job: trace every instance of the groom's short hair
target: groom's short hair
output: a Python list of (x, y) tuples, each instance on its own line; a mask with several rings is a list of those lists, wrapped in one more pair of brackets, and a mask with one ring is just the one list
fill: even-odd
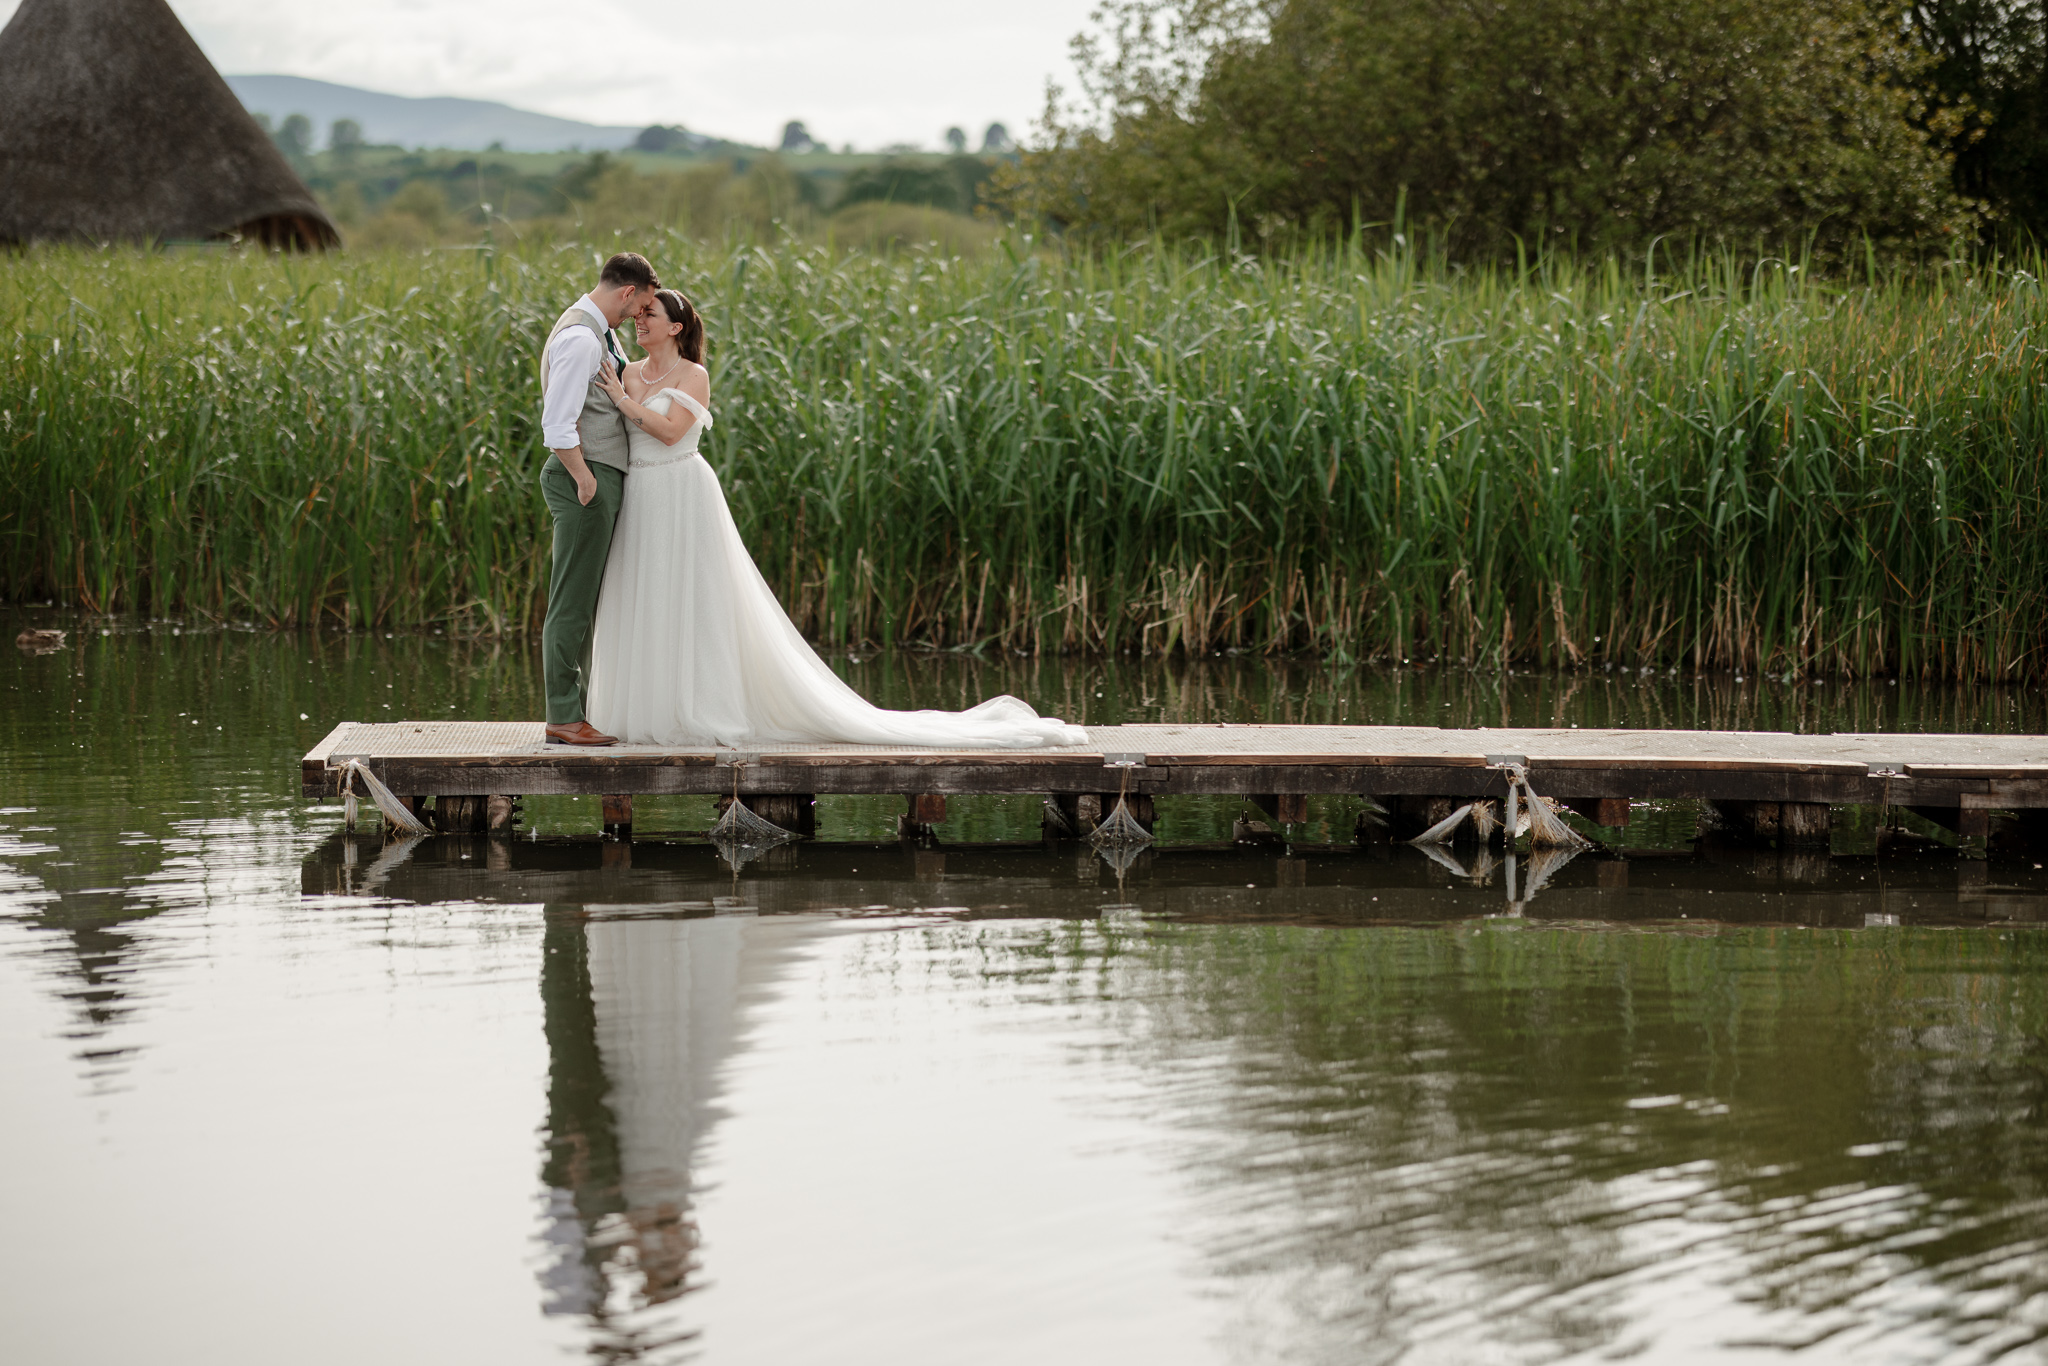
[(638, 253), (624, 252), (612, 256), (603, 266), (600, 278), (601, 285), (613, 287), (631, 285), (641, 290), (652, 291), (661, 287), (650, 263)]

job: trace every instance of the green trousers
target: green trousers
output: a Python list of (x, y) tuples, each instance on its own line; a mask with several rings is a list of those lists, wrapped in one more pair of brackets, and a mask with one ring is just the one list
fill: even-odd
[(541, 473), (542, 492), (553, 519), (552, 564), (547, 608), (542, 637), (547, 723), (564, 724), (584, 720), (595, 611), (613, 533), (622, 502), (624, 472), (595, 462), (589, 465), (598, 486), (589, 505), (579, 503), (573, 478), (557, 458), (550, 456)]

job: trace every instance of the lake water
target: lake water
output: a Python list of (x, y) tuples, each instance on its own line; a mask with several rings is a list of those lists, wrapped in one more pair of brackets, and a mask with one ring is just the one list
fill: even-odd
[[(1350, 844), (1357, 802), (1315, 801), (1286, 846), (1231, 846), (1234, 801), (1161, 802), (1161, 847), (1121, 875), (1084, 847), (1038, 847), (1036, 799), (956, 800), (936, 849), (894, 843), (894, 800), (822, 800), (821, 839), (733, 868), (701, 840), (708, 799), (641, 801), (634, 844), (600, 842), (593, 801), (530, 800), (523, 835), (386, 845), (295, 796), (295, 760), (339, 719), (537, 716), (532, 650), (421, 636), (313, 636), (78, 619), (17, 607), (0, 626), (68, 625), (69, 649), (0, 659), (0, 1212), (0, 1360), (25, 1363), (1022, 1362), (2048, 1361), (2048, 872), (1903, 842), (1874, 857), (1876, 817), (1841, 822), (1835, 860), (1698, 844), (1685, 806), (1638, 809), (1624, 852), (1537, 870)], [(1959, 730), (2048, 730), (2043, 694), (1864, 682), (1355, 669), (1220, 658), (1178, 667), (903, 655), (842, 661), (853, 682), (893, 705), (957, 705), (1005, 689), (1073, 718)]]

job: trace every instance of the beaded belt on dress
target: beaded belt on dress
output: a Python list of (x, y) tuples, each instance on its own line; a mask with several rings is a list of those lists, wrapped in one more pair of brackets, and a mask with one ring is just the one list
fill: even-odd
[(661, 458), (649, 459), (629, 458), (629, 468), (657, 467), (676, 463), (700, 455), (700, 451), (693, 450)]

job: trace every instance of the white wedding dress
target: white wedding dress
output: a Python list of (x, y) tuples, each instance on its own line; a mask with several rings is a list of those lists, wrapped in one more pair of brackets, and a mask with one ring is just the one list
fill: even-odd
[(870, 704), (831, 671), (794, 628), (743, 543), (714, 470), (697, 452), (700, 437), (713, 415), (690, 396), (668, 387), (645, 403), (660, 413), (679, 402), (695, 413), (698, 421), (672, 447), (640, 429), (629, 432), (630, 471), (606, 566), (594, 626), (586, 716), (592, 725), (629, 743), (692, 746), (801, 741), (960, 747), (1031, 748), (1089, 743), (1085, 729), (1042, 717), (1017, 697), (997, 696), (963, 712), (882, 710)]

